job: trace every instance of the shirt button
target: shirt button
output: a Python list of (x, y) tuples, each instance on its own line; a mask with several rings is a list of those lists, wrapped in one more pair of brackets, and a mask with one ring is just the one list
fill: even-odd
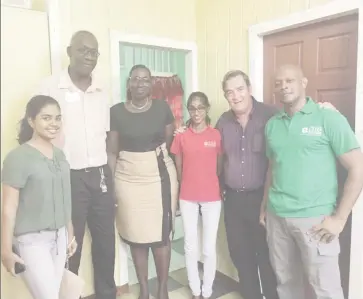
[(242, 152), (243, 151), (246, 149), (242, 148)]
[(243, 177), (244, 177), (243, 173), (242, 176)]
[(245, 138), (244, 134), (242, 137), (243, 138)]
[(242, 164), (244, 164), (244, 161), (242, 161)]

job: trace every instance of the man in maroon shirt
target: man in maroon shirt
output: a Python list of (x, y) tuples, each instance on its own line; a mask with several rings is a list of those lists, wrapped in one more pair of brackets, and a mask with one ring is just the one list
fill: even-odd
[(269, 252), (266, 240), (266, 233), (264, 227), (259, 224), (259, 214), (264, 192), (264, 185), (268, 164), (265, 154), (264, 128), (268, 120), (277, 112), (277, 109), (255, 100), (251, 94), (251, 86), (249, 78), (244, 72), (237, 70), (228, 72), (224, 77), (222, 84), (224, 95), (230, 106), (230, 110), (222, 114), (215, 127), (221, 132), (224, 157), (223, 181), (221, 179), (221, 186), (225, 191), (224, 214), (228, 245), (231, 258), (238, 272), (240, 284), (240, 293), (244, 299), (262, 299), (264, 294), (266, 299), (278, 299), (276, 288), (276, 279), (269, 260)]

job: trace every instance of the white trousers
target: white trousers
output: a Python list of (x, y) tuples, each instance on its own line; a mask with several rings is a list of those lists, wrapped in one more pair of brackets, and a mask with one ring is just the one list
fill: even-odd
[(26, 270), (21, 275), (34, 299), (59, 299), (59, 292), (65, 265), (67, 252), (67, 233), (65, 228), (62, 228), (57, 231), (44, 231), (22, 235), (17, 238), (17, 242), (19, 253), (25, 264)]
[[(183, 222), (184, 234), (184, 245), (186, 265), (189, 284), (190, 287), (194, 296), (198, 296), (202, 294), (204, 298), (209, 298), (212, 294), (212, 289), (215, 276), (217, 260), (216, 259), (216, 242), (220, 216), (221, 208), (221, 201), (209, 202), (196, 202), (180, 200), (180, 209)], [(203, 234), (202, 248), (204, 268), (203, 279), (203, 285), (202, 288), (198, 269), (199, 250), (198, 237), (198, 227), (199, 209), (201, 206), (202, 220), (202, 236)]]

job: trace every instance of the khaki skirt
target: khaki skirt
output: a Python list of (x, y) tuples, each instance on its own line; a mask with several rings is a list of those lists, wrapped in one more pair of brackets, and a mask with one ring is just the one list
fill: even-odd
[(118, 205), (116, 218), (116, 222), (119, 234), (125, 242), (131, 245), (162, 245), (167, 243), (174, 229), (174, 221), (177, 204), (178, 186), (176, 171), (175, 166), (167, 151), (165, 143), (163, 144), (154, 151), (146, 152), (134, 152), (120, 151), (115, 170), (115, 189)]

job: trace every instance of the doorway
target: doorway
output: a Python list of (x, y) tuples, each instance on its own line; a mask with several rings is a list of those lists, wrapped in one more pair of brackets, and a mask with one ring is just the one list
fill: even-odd
[[(129, 76), (129, 72), (133, 65), (140, 64), (146, 65), (151, 71), (153, 77), (169, 77), (176, 76), (180, 79), (182, 87), (184, 90), (183, 99), (183, 104), (186, 103), (186, 99), (189, 93), (191, 92), (186, 85), (187, 79), (187, 70), (186, 63), (188, 51), (183, 50), (166, 48), (154, 46), (137, 44), (125, 42), (120, 42), (119, 46), (120, 78), (120, 99), (123, 103), (126, 99), (126, 89), (127, 80)], [(188, 114), (185, 104), (183, 108), (182, 114), (185, 122), (187, 120)]]
[[(137, 36), (128, 36), (120, 35), (115, 32), (111, 32), (112, 47), (111, 48), (113, 60), (113, 84), (114, 96), (113, 101), (115, 105), (118, 102), (123, 102), (127, 100), (127, 93), (126, 84), (129, 76), (129, 72), (133, 65), (140, 64), (146, 65), (151, 71), (153, 77), (159, 80), (177, 77), (180, 81), (183, 89), (182, 104), (182, 113), (185, 122), (188, 115), (185, 104), (188, 94), (195, 90), (197, 85), (195, 69), (196, 69), (196, 46), (191, 43), (181, 43), (174, 41), (162, 39), (149, 38)], [(175, 231), (172, 243), (172, 250), (170, 266), (170, 271), (175, 271), (185, 267), (184, 252), (183, 246), (184, 242), (184, 234), (180, 215), (177, 213), (175, 224)], [(120, 273), (124, 279), (123, 282), (133, 285), (137, 283), (137, 279), (135, 269), (130, 252), (129, 248), (120, 240), (120, 262), (127, 267), (121, 265), (122, 271), (128, 274)], [(149, 280), (156, 277), (156, 270), (154, 264), (153, 256), (149, 254)]]
[[(263, 43), (264, 103), (280, 106), (276, 101), (273, 94), (274, 82), (273, 75), (278, 67), (284, 64), (293, 64), (301, 66), (308, 81), (307, 94), (319, 102), (331, 102), (348, 120), (352, 128), (355, 129), (355, 118), (357, 71), (358, 21), (358, 13), (334, 19), (283, 31), (275, 34), (268, 35), (263, 38)], [(340, 261), (341, 278), (345, 295), (348, 299), (350, 264), (351, 238), (351, 216), (345, 228), (340, 237), (341, 248)], [(346, 171), (338, 164), (339, 195), (341, 194), (346, 177)]]

